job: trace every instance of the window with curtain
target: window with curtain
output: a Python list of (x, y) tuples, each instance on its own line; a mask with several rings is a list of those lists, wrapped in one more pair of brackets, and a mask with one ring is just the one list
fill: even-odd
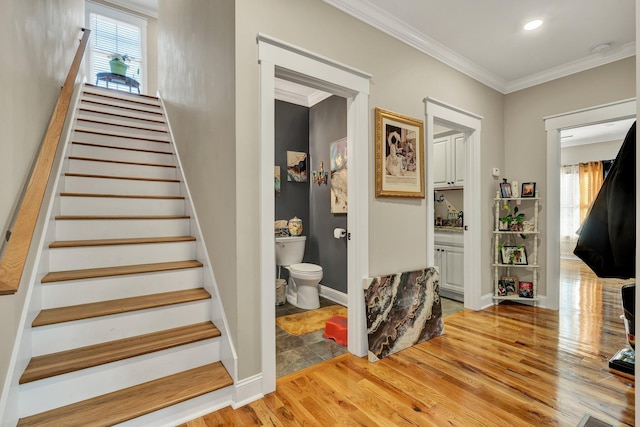
[[(110, 72), (109, 60), (112, 54), (128, 55), (131, 59), (125, 76), (132, 78), (140, 83), (140, 88), (142, 93), (145, 82), (145, 53), (146, 31), (146, 20), (99, 4), (87, 2), (87, 25), (91, 31), (87, 64), (87, 80), (93, 84), (105, 85), (103, 81), (96, 83), (96, 75), (100, 72)], [(110, 83), (108, 87), (129, 91), (129, 87)]]

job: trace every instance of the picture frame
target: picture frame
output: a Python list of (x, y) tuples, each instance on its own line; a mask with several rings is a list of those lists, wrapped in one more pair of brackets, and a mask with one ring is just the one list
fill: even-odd
[(425, 195), (424, 180), (425, 173), (424, 158), (424, 124), (420, 120), (375, 107), (375, 197), (415, 198), (423, 199)]
[(307, 153), (305, 152), (287, 151), (287, 182), (307, 182)]
[(496, 292), (497, 296), (506, 296), (506, 293), (505, 284), (503, 280), (499, 280), (497, 286), (497, 290)]
[(536, 183), (534, 182), (529, 182), (525, 183), (522, 183), (521, 196), (521, 198), (532, 198), (536, 196)]
[(519, 297), (528, 298), (533, 298), (533, 283), (528, 281), (521, 281), (518, 285), (518, 295)]
[(348, 199), (347, 184), (347, 164), (348, 160), (347, 153), (347, 137), (330, 143), (330, 198), (330, 212), (333, 214), (346, 214), (348, 211), (347, 203)]
[(512, 198), (512, 191), (511, 184), (506, 182), (504, 182), (499, 184), (500, 188), (500, 193), (502, 198)]
[(519, 284), (517, 276), (501, 276), (501, 280), (504, 286), (505, 296), (517, 296), (519, 289)]
[(524, 246), (502, 246), (500, 250), (501, 252), (501, 258), (502, 264), (509, 265), (526, 265), (528, 264), (527, 260), (526, 249)]

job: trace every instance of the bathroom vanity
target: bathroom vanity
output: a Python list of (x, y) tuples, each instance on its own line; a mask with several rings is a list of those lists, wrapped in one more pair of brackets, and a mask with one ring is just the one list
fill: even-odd
[(439, 268), (440, 276), (440, 295), (443, 297), (463, 302), (464, 300), (464, 250), (463, 227), (436, 226), (434, 236), (434, 265)]

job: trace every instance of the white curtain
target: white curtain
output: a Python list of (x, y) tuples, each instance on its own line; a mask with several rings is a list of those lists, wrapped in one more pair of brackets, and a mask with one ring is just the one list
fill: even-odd
[(560, 253), (561, 257), (575, 257), (573, 254), (578, 238), (576, 232), (580, 225), (580, 196), (579, 169), (579, 165), (562, 166), (561, 173), (561, 196)]

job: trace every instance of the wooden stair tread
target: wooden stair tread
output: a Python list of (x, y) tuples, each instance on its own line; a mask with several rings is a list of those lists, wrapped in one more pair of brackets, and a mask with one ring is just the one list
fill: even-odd
[(138, 126), (131, 124), (114, 123), (106, 121), (81, 117), (77, 117), (79, 118), (75, 119), (79, 122), (85, 122), (103, 125), (113, 126), (126, 128), (133, 129), (142, 130), (150, 132), (168, 133), (167, 129), (158, 129), (146, 127)]
[(211, 321), (200, 323), (132, 337), (112, 341), (41, 356), (33, 357), (20, 379), (19, 383), (22, 384), (117, 361), (204, 340), (218, 337), (222, 334)]
[(140, 199), (162, 199), (179, 200), (183, 200), (186, 198), (183, 196), (175, 196), (153, 195), (139, 195), (117, 194), (91, 193), (77, 193), (61, 192), (59, 196), (66, 197), (84, 197), (107, 198), (117, 198)]
[(114, 117), (136, 120), (145, 121), (160, 124), (165, 124), (165, 121), (162, 119), (134, 117), (134, 116), (124, 114), (120, 114), (112, 112), (108, 112), (90, 108), (88, 107), (79, 107), (79, 111), (106, 115)]
[[(98, 86), (88, 82), (87, 82), (83, 84), (89, 88), (89, 90), (95, 90), (99, 91), (102, 90), (109, 91), (117, 93), (122, 92), (120, 91), (109, 88)], [(154, 100), (159, 101), (159, 98), (156, 96), (144, 94), (140, 94), (134, 93), (132, 92), (128, 93), (124, 92), (129, 95), (133, 95), (138, 97), (151, 99)], [(89, 93), (93, 93), (91, 92), (86, 92)]]
[(42, 310), (33, 321), (32, 326), (35, 327), (86, 319), (128, 312), (147, 309), (202, 300), (211, 298), (211, 295), (203, 288), (167, 292), (142, 296), (70, 306)]
[(196, 260), (180, 261), (140, 264), (111, 267), (105, 267), (63, 271), (50, 272), (43, 277), (41, 283), (49, 283), (53, 282), (115, 276), (122, 275), (147, 273), (152, 272), (169, 271), (171, 270), (202, 267), (202, 263)]
[(129, 180), (143, 181), (160, 182), (165, 182), (178, 183), (181, 181), (178, 179), (152, 178), (132, 177), (103, 175), (91, 174), (69, 173), (65, 173), (65, 177), (74, 177), (89, 178), (106, 179)]
[(74, 132), (89, 133), (98, 135), (111, 136), (119, 138), (132, 139), (161, 143), (165, 143), (169, 144), (171, 142), (147, 136), (142, 134), (136, 135), (126, 134), (120, 133), (116, 133), (109, 131), (103, 131), (97, 128), (93, 129), (89, 128), (78, 128), (74, 128)]
[(167, 243), (195, 241), (197, 239), (192, 236), (176, 236), (174, 237), (156, 237), (134, 238), (105, 239), (83, 240), (54, 241), (49, 246), (49, 248), (64, 248), (79, 247), (102, 246), (127, 245), (138, 244)]
[[(81, 103), (85, 103), (99, 105), (105, 107), (122, 109), (120, 110), (134, 111), (138, 113), (151, 114), (155, 115), (164, 116), (161, 110), (156, 111), (152, 111), (144, 109), (136, 108), (134, 106), (128, 105), (124, 106), (108, 102), (102, 102), (97, 100), (93, 100), (85, 98), (81, 99)], [(151, 108), (155, 108), (152, 105)]]
[(71, 160), (77, 160), (90, 161), (110, 163), (123, 164), (142, 166), (160, 167), (175, 168), (177, 167), (175, 165), (159, 164), (154, 163), (132, 162), (112, 160), (107, 159), (93, 158), (73, 156), (67, 157)]
[(186, 215), (59, 215), (54, 218), (57, 220), (150, 220), (175, 219), (189, 219), (190, 217)]
[(17, 425), (21, 427), (39, 426), (92, 427), (118, 424), (210, 392), (232, 385), (233, 381), (220, 361), (196, 368), (91, 399), (21, 419)]
[[(113, 99), (122, 102), (128, 102), (132, 103), (160, 109), (161, 105), (156, 97), (144, 97), (140, 94), (140, 99), (132, 99), (131, 97), (123, 96), (113, 96), (115, 95), (119, 95), (116, 90), (115, 93), (105, 93), (105, 91), (99, 90), (88, 91), (84, 90), (82, 94), (82, 98), (86, 95), (92, 96), (96, 96), (109, 99)], [(159, 102), (148, 102), (147, 98), (152, 98), (149, 100), (154, 100)], [(138, 96), (137, 94), (134, 95)]]
[(109, 145), (90, 143), (73, 141), (72, 144), (74, 145), (78, 145), (97, 148), (103, 148), (117, 150), (133, 151), (136, 152), (157, 154), (172, 155), (174, 154), (171, 152), (152, 150), (140, 149), (128, 147), (113, 146)]

